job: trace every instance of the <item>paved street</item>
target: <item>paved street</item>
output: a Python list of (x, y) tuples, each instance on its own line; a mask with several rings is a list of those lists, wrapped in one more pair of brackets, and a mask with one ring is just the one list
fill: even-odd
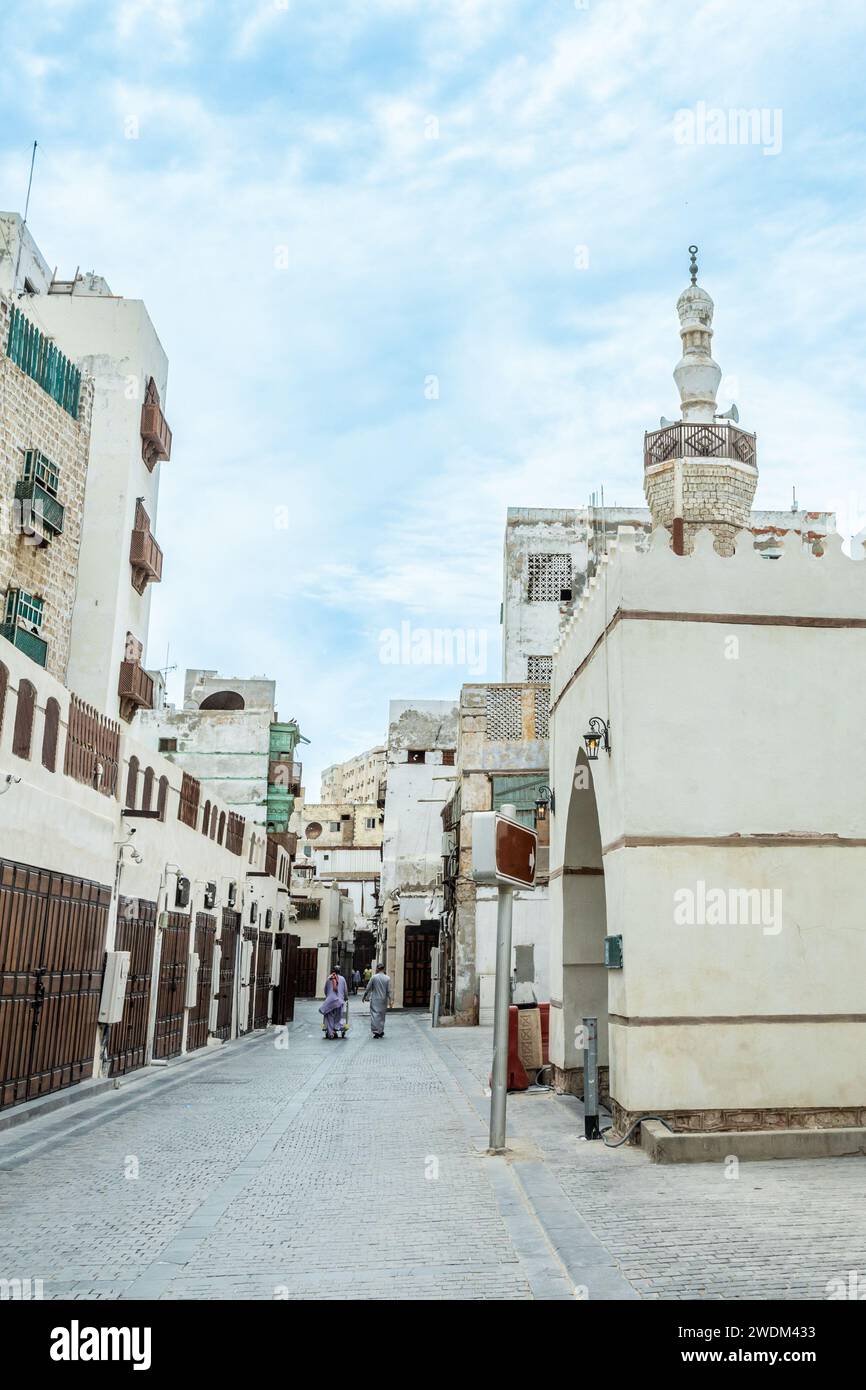
[(371, 1041), (365, 1009), (353, 1003), (353, 1029), (345, 1042), (323, 1042), (315, 1003), (302, 1001), (287, 1036), (259, 1035), (0, 1135), (0, 1278), (42, 1278), (45, 1298), (390, 1298), (441, 1299), (827, 1297), (827, 1280), (866, 1270), (866, 1170), (861, 1159), (743, 1165), (734, 1180), (716, 1165), (653, 1167), (639, 1151), (584, 1143), (578, 1103), (546, 1093), (510, 1098), (511, 1159), (487, 1157), (485, 1083), (491, 1040), (489, 1029), (431, 1030), (425, 1014), (392, 1014), (384, 1041)]

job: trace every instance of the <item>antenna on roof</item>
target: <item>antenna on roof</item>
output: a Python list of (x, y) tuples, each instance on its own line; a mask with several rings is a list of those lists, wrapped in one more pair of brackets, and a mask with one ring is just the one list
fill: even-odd
[(792, 504), (791, 509), (792, 513), (798, 513), (798, 503), (796, 493), (796, 485), (794, 485), (792, 489)]
[[(30, 197), (32, 185), (36, 151), (37, 147), (37, 143), (34, 139), (33, 145), (27, 193), (25, 203), (24, 217), (22, 223), (22, 232), (27, 223)], [(13, 295), (16, 293), (17, 281), (20, 264), (21, 254), (23, 242), (23, 235), (19, 237), (18, 252), (12, 286), (12, 291)]]

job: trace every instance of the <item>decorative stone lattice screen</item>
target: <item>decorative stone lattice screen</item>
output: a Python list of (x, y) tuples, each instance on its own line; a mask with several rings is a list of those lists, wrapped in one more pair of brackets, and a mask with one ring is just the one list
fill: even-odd
[(486, 736), (488, 740), (520, 740), (522, 736), (522, 704), (520, 687), (512, 686), (489, 687), (486, 691)]
[(547, 739), (549, 735), (549, 711), (550, 695), (548, 689), (540, 690), (535, 690), (535, 735), (537, 739)]
[(528, 554), (528, 602), (562, 602), (563, 591), (570, 593), (572, 585), (572, 559), (569, 553), (540, 553)]
[(527, 681), (536, 682), (551, 683), (552, 677), (553, 656), (528, 656), (527, 661)]

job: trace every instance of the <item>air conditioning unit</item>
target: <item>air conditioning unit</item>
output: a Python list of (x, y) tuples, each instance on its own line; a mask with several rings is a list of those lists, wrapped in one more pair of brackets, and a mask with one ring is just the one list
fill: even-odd
[(99, 1023), (110, 1024), (117, 1023), (122, 1020), (131, 955), (130, 951), (111, 951), (106, 953), (106, 959), (98, 1018)]
[(213, 909), (216, 905), (217, 885), (213, 882), (207, 882), (204, 895), (204, 908), (207, 910)]
[(257, 920), (258, 914), (258, 903), (253, 899), (250, 909), (250, 923), (254, 925)]
[(179, 875), (177, 880), (175, 900), (175, 908), (185, 908), (189, 905), (191, 893), (191, 887), (190, 880), (183, 875)]
[(188, 958), (185, 1005), (189, 1008), (195, 1007), (197, 1001), (200, 964), (200, 957), (198, 952), (190, 952)]

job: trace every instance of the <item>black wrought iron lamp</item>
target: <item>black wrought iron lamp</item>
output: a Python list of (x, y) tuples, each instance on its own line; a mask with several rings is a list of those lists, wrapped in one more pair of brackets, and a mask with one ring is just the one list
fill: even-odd
[(584, 739), (588, 761), (594, 761), (598, 759), (599, 750), (603, 748), (609, 755), (611, 751), (610, 734), (610, 724), (599, 717), (594, 716), (589, 719), (589, 729), (584, 735)]
[(551, 817), (555, 812), (555, 795), (553, 790), (548, 784), (541, 784), (538, 788), (538, 794), (535, 801), (535, 814), (536, 824), (545, 822), (548, 817), (548, 806)]

